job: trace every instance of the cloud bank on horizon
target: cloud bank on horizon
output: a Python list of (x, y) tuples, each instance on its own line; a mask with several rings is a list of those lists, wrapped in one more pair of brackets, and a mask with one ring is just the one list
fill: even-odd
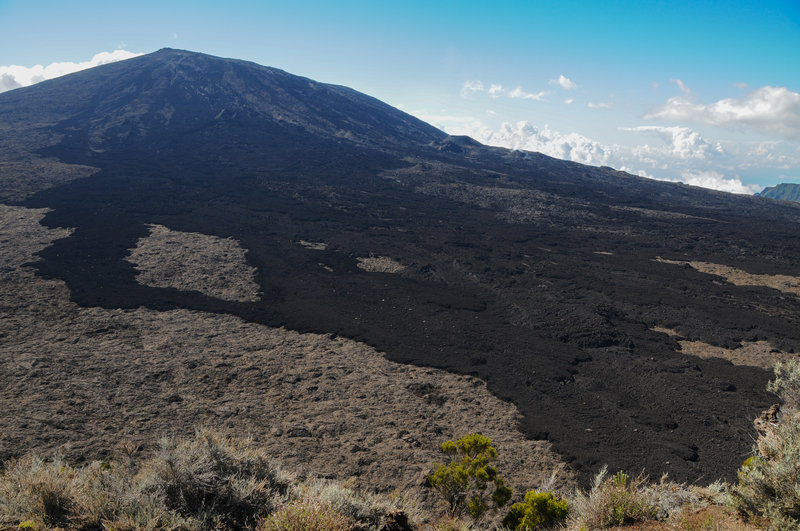
[[(616, 125), (617, 132), (630, 133), (628, 142), (606, 143), (588, 137), (578, 132), (562, 132), (524, 120), (503, 122), (495, 126), (486, 125), (484, 118), (470, 115), (431, 114), (421, 111), (414, 114), (451, 134), (471, 136), (484, 144), (529, 151), (536, 151), (554, 157), (591, 165), (609, 166), (644, 177), (689, 184), (739, 194), (752, 194), (762, 190), (762, 186), (743, 182), (742, 175), (768, 171), (781, 174), (780, 179), (800, 177), (800, 98), (800, 94), (783, 87), (765, 86), (751, 91), (742, 98), (725, 98), (709, 104), (701, 103), (681, 79), (671, 79), (681, 93), (639, 117), (648, 125)], [(519, 88), (510, 91), (498, 83), (486, 85), (480, 80), (465, 81), (460, 93), (463, 99), (486, 94), (491, 99), (527, 96), (532, 100), (545, 101), (550, 92), (527, 92)], [(743, 132), (740, 140), (710, 140), (691, 128), (691, 124), (709, 126), (712, 133), (720, 130)], [(548, 83), (574, 92), (578, 85), (562, 74)], [(597, 113), (614, 107), (613, 96), (606, 102), (586, 101), (586, 107)], [(562, 101), (569, 106), (576, 100), (571, 96)], [(498, 114), (489, 108), (486, 115), (494, 117)], [(619, 119), (609, 114), (605, 119)]]
[(784, 87), (765, 86), (750, 93), (743, 99), (727, 98), (708, 105), (694, 102), (690, 92), (681, 85), (684, 95), (671, 98), (664, 104), (644, 117), (650, 119), (664, 119), (676, 121), (693, 121), (719, 126), (741, 128), (752, 128), (761, 132), (793, 140), (800, 140), (800, 93), (791, 91)]
[(46, 66), (40, 65), (29, 67), (15, 65), (5, 66), (0, 66), (0, 92), (6, 91), (27, 86), (82, 70), (122, 60), (133, 58), (143, 54), (122, 50), (116, 50), (112, 52), (102, 52), (93, 56), (91, 60), (82, 62), (55, 62)]

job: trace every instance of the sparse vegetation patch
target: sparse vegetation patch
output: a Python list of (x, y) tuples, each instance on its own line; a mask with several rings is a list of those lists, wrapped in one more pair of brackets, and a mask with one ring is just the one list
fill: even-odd
[(385, 273), (398, 273), (404, 270), (406, 268), (402, 264), (391, 258), (386, 256), (372, 256), (368, 257), (357, 257), (358, 262), (357, 266), (365, 271)]
[(136, 247), (132, 250), (128, 260), (136, 265), (140, 272), (136, 278), (142, 284), (153, 287), (168, 287), (183, 290), (194, 290), (212, 297), (238, 302), (259, 301), (259, 286), (255, 281), (256, 269), (248, 264), (245, 256), (246, 252), (236, 240), (203, 234), (175, 231), (161, 225), (150, 225), (150, 235), (139, 240)]
[(669, 264), (678, 265), (688, 265), (700, 272), (712, 275), (720, 276), (732, 284), (739, 286), (759, 286), (772, 288), (789, 294), (800, 295), (800, 276), (782, 275), (754, 274), (732, 267), (725, 265), (699, 261), (689, 261), (669, 260), (657, 257), (656, 261)]
[(680, 333), (675, 330), (661, 327), (653, 327), (653, 331), (665, 333), (676, 338), (681, 347), (683, 353), (704, 358), (720, 358), (725, 359), (736, 365), (758, 367), (770, 369), (777, 363), (791, 358), (793, 354), (779, 350), (771, 343), (765, 340), (753, 341), (742, 341), (740, 347), (732, 349), (713, 345), (702, 341), (685, 339), (680, 337)]

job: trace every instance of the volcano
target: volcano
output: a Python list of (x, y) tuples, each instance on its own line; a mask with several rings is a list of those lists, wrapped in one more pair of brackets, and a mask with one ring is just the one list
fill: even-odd
[[(72, 302), (84, 310), (199, 312), (290, 331), (351, 340), (378, 350), (390, 361), (469, 377), (520, 412), (518, 429), (530, 440), (546, 440), (581, 478), (590, 478), (602, 465), (685, 481), (731, 479), (749, 452), (755, 436), (751, 421), (775, 399), (765, 391), (771, 365), (800, 349), (800, 294), (798, 287), (800, 205), (644, 179), (611, 169), (587, 166), (532, 153), (488, 147), (466, 137), (454, 137), (365, 94), (247, 62), (169, 49), (0, 94), (0, 202), (13, 208), (44, 209), (41, 224), (49, 230), (70, 229), (29, 262), (40, 280), (64, 282)], [(44, 359), (24, 366), (20, 352), (36, 353), (14, 328), (15, 311), (6, 304), (0, 347), (1, 374), (20, 383), (0, 394), (0, 411), (9, 411), (27, 395), (26, 382), (44, 382), (41, 371), (57, 361)], [(6, 413), (5, 428), (28, 433), (0, 440), (4, 456), (67, 442), (97, 436), (104, 428), (66, 433), (49, 422), (25, 422)], [(147, 365), (150, 348), (140, 337), (128, 351), (131, 367)], [(234, 424), (247, 413), (221, 389), (215, 399), (231, 406), (225, 422)], [(286, 399), (313, 406), (318, 389), (299, 385)], [(103, 426), (106, 418), (85, 408), (72, 416), (89, 426)], [(93, 332), (117, 339), (141, 333), (132, 325)], [(181, 418), (192, 396), (167, 399), (173, 418)], [(433, 407), (446, 401), (426, 387), (411, 387)], [(210, 241), (230, 245), (197, 266)], [(463, 406), (470, 415), (493, 415), (465, 396)], [(196, 385), (224, 389), (216, 378), (243, 378), (215, 373)], [(165, 431), (169, 423), (149, 413), (142, 425)], [(18, 290), (8, 265), (4, 294)], [(297, 428), (289, 441), (307, 439), (314, 431)], [(204, 235), (194, 246), (171, 235)], [(168, 386), (174, 372), (152, 377)], [(85, 373), (86, 386), (101, 385)], [(45, 327), (54, 314), (40, 314)]]

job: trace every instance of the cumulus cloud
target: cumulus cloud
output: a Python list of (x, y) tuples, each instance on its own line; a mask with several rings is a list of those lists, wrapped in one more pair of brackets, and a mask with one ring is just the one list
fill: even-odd
[(568, 78), (563, 75), (559, 75), (557, 79), (550, 80), (549, 83), (555, 85), (559, 85), (565, 90), (572, 90), (577, 88), (577, 84)]
[(600, 102), (596, 103), (592, 102), (588, 102), (587, 105), (589, 108), (594, 109), (610, 108), (612, 106), (612, 102), (608, 101), (610, 102)]
[[(685, 127), (640, 126), (620, 129), (634, 133), (644, 139), (623, 145), (603, 143), (574, 132), (566, 133), (555, 130), (546, 125), (541, 127), (527, 121), (501, 123), (500, 127), (489, 127), (481, 119), (462, 115), (433, 115), (417, 112), (416, 116), (433, 124), (450, 134), (469, 136), (485, 144), (541, 153), (558, 158), (598, 166), (611, 166), (642, 177), (689, 184), (738, 194), (751, 194), (760, 190), (761, 186), (742, 183), (738, 168), (746, 170), (750, 164), (762, 171), (765, 167), (777, 168), (771, 161), (779, 148), (786, 149), (786, 144), (779, 145), (767, 143), (734, 146), (736, 150), (730, 151), (718, 143), (708, 141), (695, 131)], [(658, 139), (654, 144), (645, 142), (648, 137)]]
[(563, 100), (564, 103), (568, 105), (572, 104), (574, 102), (574, 98), (567, 98)]
[(497, 129), (491, 129), (479, 120), (463, 117), (450, 117), (417, 115), (422, 119), (433, 118), (436, 125), (451, 134), (470, 136), (485, 144), (527, 151), (534, 151), (558, 158), (594, 165), (606, 165), (612, 160), (611, 151), (607, 146), (576, 133), (563, 134), (551, 129), (546, 125), (541, 128), (527, 121), (521, 121), (514, 123), (505, 122)]
[(46, 80), (89, 68), (138, 56), (142, 54), (121, 50), (116, 50), (112, 52), (103, 52), (95, 55), (91, 60), (83, 62), (64, 62), (52, 63), (48, 66), (36, 65), (32, 67), (27, 67), (15, 65), (5, 66), (0, 66), (0, 92), (31, 85)]
[[(660, 138), (667, 146), (667, 151), (678, 158), (685, 159), (707, 159), (714, 154), (723, 154), (725, 149), (718, 143), (713, 145), (702, 138), (700, 134), (688, 128), (675, 126), (668, 127), (660, 126), (637, 126), (639, 127), (621, 128), (619, 130), (634, 132), (651, 134)], [(641, 149), (648, 146), (638, 146)]]
[(22, 86), (15, 78), (14, 76), (9, 73), (0, 74), (0, 92), (2, 92), (13, 89), (18, 88)]
[(738, 176), (728, 177), (716, 171), (710, 170), (706, 171), (683, 171), (680, 179), (663, 178), (658, 180), (663, 180), (675, 182), (682, 182), (690, 185), (722, 191), (738, 194), (747, 194), (751, 195), (761, 191), (763, 187), (756, 185), (744, 185)]
[[(684, 95), (671, 98), (663, 105), (652, 110), (644, 118), (678, 121), (691, 121), (724, 127), (749, 128), (769, 135), (796, 140), (800, 139), (800, 93), (791, 91), (784, 87), (764, 86), (750, 93), (743, 99), (727, 98), (710, 104), (696, 103), (684, 90)], [(679, 87), (684, 88), (682, 82)]]
[(547, 90), (534, 93), (524, 91), (520, 86), (513, 89), (508, 89), (499, 84), (490, 84), (488, 90), (481, 81), (466, 81), (461, 90), (461, 97), (467, 97), (473, 93), (478, 92), (485, 93), (493, 99), (497, 99), (501, 97), (505, 97), (513, 99), (527, 99), (531, 100), (542, 101), (546, 96), (550, 94)]

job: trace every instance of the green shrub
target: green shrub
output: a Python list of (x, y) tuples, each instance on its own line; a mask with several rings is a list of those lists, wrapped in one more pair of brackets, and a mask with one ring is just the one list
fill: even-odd
[[(496, 509), (506, 504), (511, 497), (512, 491), (498, 472), (490, 463), (497, 459), (497, 451), (491, 444), (491, 439), (480, 434), (469, 434), (456, 441), (445, 441), (440, 449), (452, 459), (449, 463), (438, 465), (427, 478), (430, 486), (439, 492), (449, 504), (451, 517), (467, 511), (476, 521), (492, 506)], [(490, 486), (494, 487), (489, 495), (485, 489)]]
[(509, 512), (502, 522), (503, 525), (511, 529), (533, 529), (551, 526), (565, 519), (569, 514), (568, 504), (566, 500), (556, 498), (551, 491), (542, 492), (534, 491), (527, 491), (523, 502), (514, 503), (511, 507)]
[(738, 472), (738, 482), (729, 489), (732, 505), (742, 516), (777, 529), (797, 529), (800, 524), (800, 362), (792, 360), (784, 364), (778, 363), (775, 368), (775, 378), (768, 386), (768, 390), (778, 393), (784, 404), (776, 418), (761, 424), (753, 456), (747, 459)]

